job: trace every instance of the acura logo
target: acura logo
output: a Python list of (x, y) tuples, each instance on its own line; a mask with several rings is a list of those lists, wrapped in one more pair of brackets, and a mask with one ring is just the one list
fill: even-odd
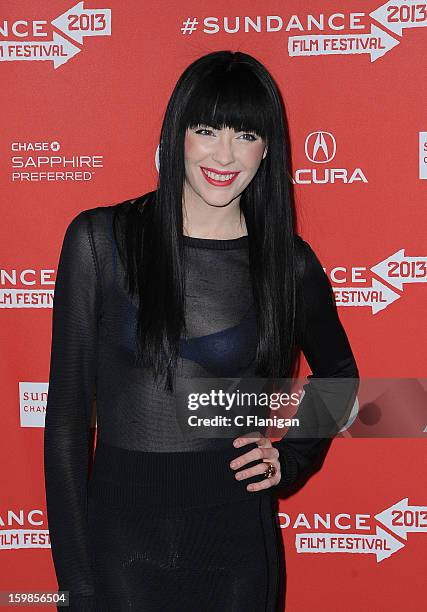
[(334, 137), (331, 133), (324, 131), (317, 131), (309, 134), (306, 139), (305, 144), (305, 153), (307, 158), (314, 163), (328, 163), (333, 159), (336, 153), (336, 142)]

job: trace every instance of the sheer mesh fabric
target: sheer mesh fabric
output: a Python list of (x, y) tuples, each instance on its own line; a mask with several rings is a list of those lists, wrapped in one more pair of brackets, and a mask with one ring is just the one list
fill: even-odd
[[(165, 451), (188, 451), (229, 446), (230, 442), (203, 439), (188, 441), (184, 439), (177, 421), (174, 395), (155, 386), (150, 369), (135, 367), (137, 300), (129, 297), (125, 287), (124, 270), (112, 232), (112, 212), (101, 211), (105, 217), (97, 220), (101, 226), (95, 234), (105, 239), (96, 246), (102, 260), (103, 282), (106, 287), (100, 332), (101, 350), (99, 354), (97, 397), (98, 432), (104, 442), (132, 450), (160, 452)], [(256, 347), (253, 331), (255, 321), (248, 260), (247, 237), (223, 241), (213, 241), (184, 236), (186, 247), (186, 314), (187, 336), (181, 340), (177, 377), (249, 376), (253, 371), (253, 363)], [(125, 208), (117, 214), (127, 214)], [(110, 375), (114, 363), (114, 376)]]
[[(46, 497), (51, 545), (59, 589), (70, 590), (72, 610), (183, 610), (192, 605), (211, 611), (274, 610), (271, 578), (280, 559), (271, 508), (266, 507), (267, 495), (244, 494), (246, 483), (229, 484), (241, 493), (231, 503), (206, 501), (204, 508), (168, 506), (167, 490), (185, 491), (175, 453), (186, 453), (182, 458), (195, 486), (210, 488), (197, 471), (197, 453), (212, 453), (212, 478), (220, 488), (227, 477), (221, 466), (233, 451), (231, 439), (184, 439), (177, 421), (173, 394), (155, 387), (149, 370), (135, 367), (137, 302), (126, 292), (123, 267), (113, 233), (113, 215), (126, 216), (134, 201), (82, 211), (70, 222), (65, 232), (58, 266), (53, 308), (51, 356), (44, 447)], [(232, 240), (208, 240), (184, 237), (187, 261), (186, 319), (188, 334), (180, 343), (179, 377), (253, 376), (256, 345), (255, 326), (256, 322), (250, 278), (247, 236)], [(357, 367), (345, 332), (340, 322), (327, 277), (309, 244), (297, 236), (296, 242), (303, 270), (299, 283), (299, 335), (302, 349), (314, 377), (358, 377)], [(273, 444), (279, 449), (282, 472), (281, 486), (288, 487), (300, 478), (329, 442), (317, 439), (294, 439), (290, 436)], [(97, 439), (100, 449), (93, 499), (88, 499), (88, 459), (91, 404), (96, 395)], [(158, 506), (149, 500), (158, 483), (146, 465), (162, 468), (175, 477), (159, 487)], [(236, 531), (239, 512), (253, 528), (253, 539), (246, 539), (244, 524)], [(304, 407), (315, 401), (316, 390), (311, 383), (305, 389)], [(236, 548), (227, 548), (223, 542), (233, 533), (241, 536)], [(172, 546), (182, 528), (186, 534), (177, 547)], [(119, 468), (116, 473), (107, 466), (112, 457)], [(258, 596), (251, 589), (257, 575), (259, 580)], [(231, 559), (240, 553), (240, 565)], [(250, 560), (250, 549), (259, 561)], [(134, 481), (125, 478), (130, 472)], [(181, 599), (176, 595), (179, 584)]]

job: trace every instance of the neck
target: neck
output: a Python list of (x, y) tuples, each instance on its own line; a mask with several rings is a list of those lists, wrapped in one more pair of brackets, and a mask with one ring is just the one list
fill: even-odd
[(183, 206), (182, 204), (183, 215), (184, 235), (201, 238), (222, 239), (232, 239), (240, 237), (247, 234), (247, 230), (244, 216), (240, 208), (240, 195), (231, 202), (223, 206), (215, 205), (210, 205), (196, 194), (189, 198), (184, 189)]

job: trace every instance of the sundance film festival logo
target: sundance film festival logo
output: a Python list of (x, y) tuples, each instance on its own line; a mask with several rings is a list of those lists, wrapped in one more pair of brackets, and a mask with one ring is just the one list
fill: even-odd
[[(407, 253), (407, 249), (401, 248), (391, 255), (387, 256), (381, 261), (368, 268), (364, 266), (336, 266), (331, 269), (330, 275), (337, 306), (353, 306), (369, 308), (373, 315), (382, 311), (401, 298), (407, 285), (418, 284), (427, 284), (427, 255), (414, 255)], [(371, 278), (369, 272), (374, 273)]]
[(372, 63), (400, 44), (400, 38), (406, 29), (427, 27), (427, 15), (424, 3), (416, 0), (396, 0), (384, 3), (369, 13), (361, 11), (346, 13), (342, 11), (332, 13), (320, 12), (316, 14), (264, 15), (243, 15), (208, 16), (201, 18), (194, 16), (187, 16), (179, 25), (182, 35), (188, 36), (198, 32), (208, 35), (213, 35), (224, 32), (229, 35), (265, 33), (275, 35), (291, 33), (287, 40), (287, 50), (290, 57), (302, 56), (357, 55), (366, 55)]
[(32, 20), (20, 19), (12, 21), (6, 20), (0, 21), (0, 61), (47, 61), (52, 62), (55, 69), (61, 66), (80, 52), (85, 37), (104, 36), (111, 36), (111, 9), (105, 8), (86, 9), (83, 0), (51, 21), (50, 25), (55, 29), (49, 32), (48, 21), (44, 20)]
[(427, 505), (413, 505), (409, 503), (409, 498), (403, 498), (398, 502), (374, 515), (359, 513), (344, 512), (336, 514), (332, 513), (314, 513), (310, 515), (301, 512), (295, 518), (284, 512), (278, 512), (281, 528), (299, 530), (295, 536), (295, 548), (298, 553), (360, 554), (369, 555), (375, 558), (378, 563), (385, 560), (403, 548), (408, 543), (408, 534), (427, 534)]

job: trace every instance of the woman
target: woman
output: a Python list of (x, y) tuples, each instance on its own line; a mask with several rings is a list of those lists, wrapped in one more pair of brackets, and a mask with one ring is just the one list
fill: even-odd
[[(133, 200), (83, 211), (71, 221), (65, 234), (58, 268), (54, 299), (51, 364), (45, 430), (45, 470), (48, 517), (53, 557), (60, 590), (69, 590), (71, 610), (212, 611), (252, 612), (277, 610), (283, 591), (283, 549), (272, 503), (272, 491), (298, 483), (328, 445), (328, 438), (288, 436), (276, 442), (258, 432), (251, 435), (191, 435), (182, 427), (183, 407), (177, 399), (178, 384), (187, 382), (187, 388), (204, 378), (287, 377), (294, 371), (298, 349), (302, 348), (315, 377), (358, 377), (356, 363), (335, 307), (330, 284), (312, 248), (296, 234), (289, 143), (285, 111), (276, 85), (264, 66), (246, 53), (223, 51), (209, 54), (192, 63), (179, 78), (168, 104), (161, 132), (158, 189)], [(88, 460), (91, 401), (96, 391), (97, 439), (93, 468), (88, 478)], [(321, 387), (315, 388), (311, 380), (300, 408), (312, 416), (321, 404)]]

